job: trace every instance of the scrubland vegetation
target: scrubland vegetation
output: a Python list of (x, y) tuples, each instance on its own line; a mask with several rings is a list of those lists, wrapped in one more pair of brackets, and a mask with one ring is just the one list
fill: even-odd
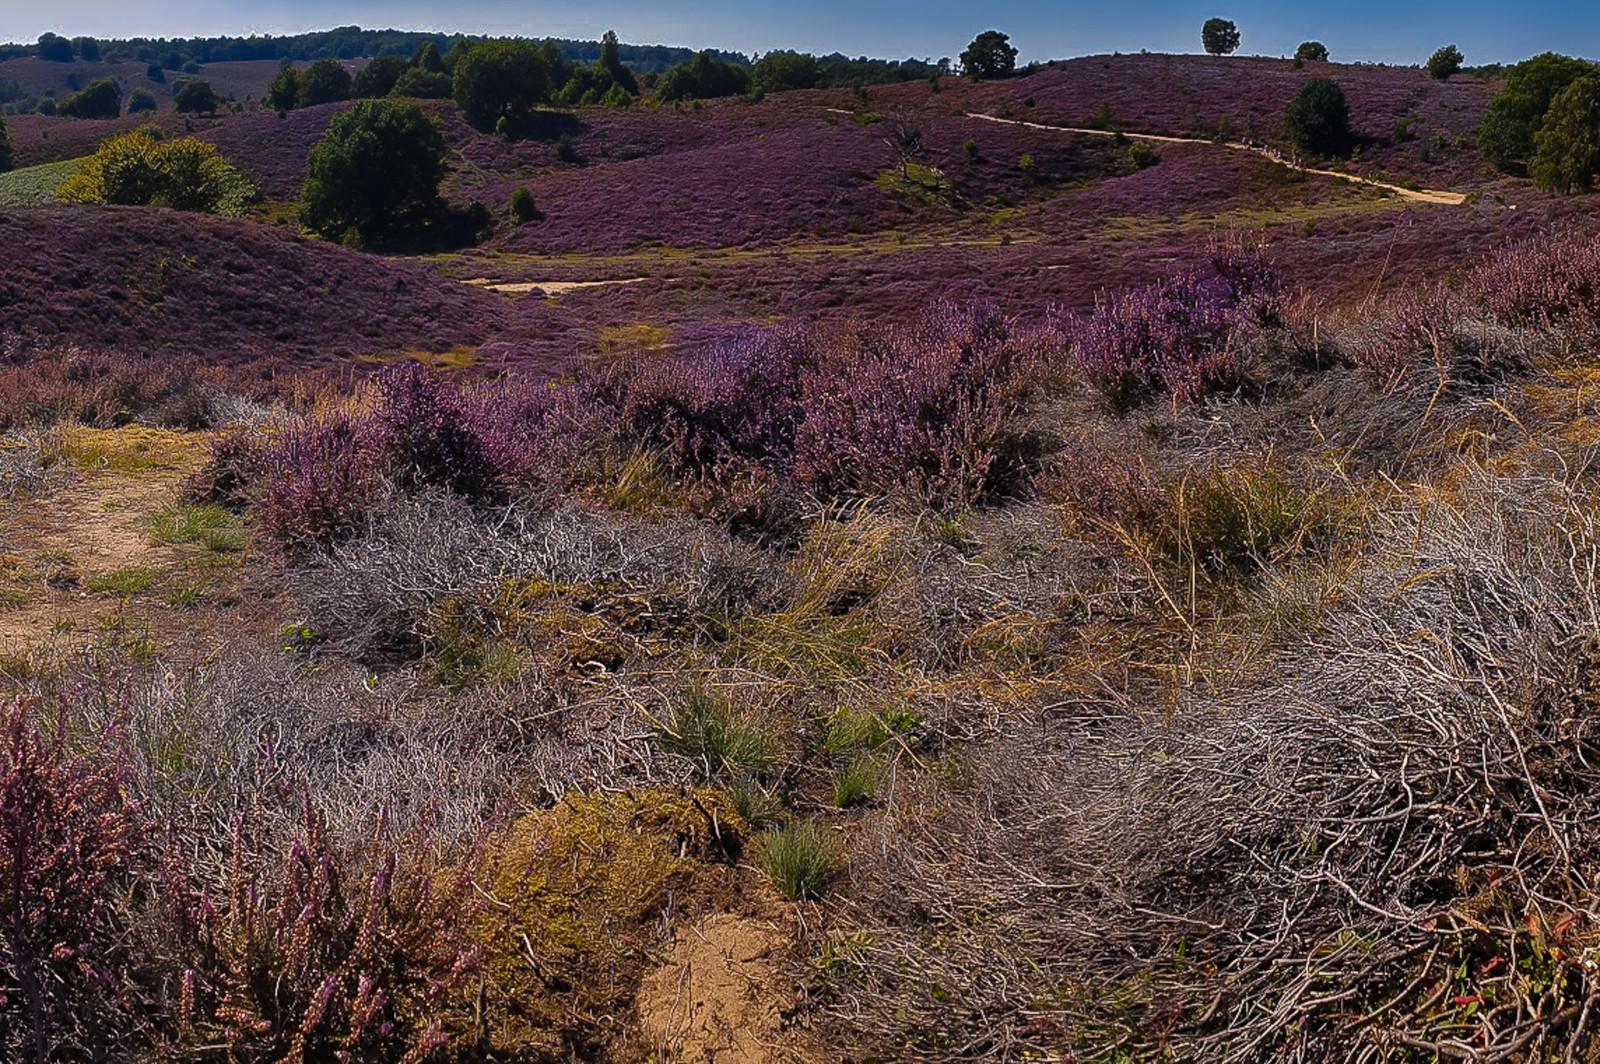
[(336, 31), (257, 56), (242, 42), (40, 42), (24, 61), (71, 65), (130, 49), (139, 63), (310, 61), (262, 71), (268, 107), (102, 126), (70, 117), (10, 119), (22, 171), (0, 178), (0, 677), (0, 1055), (9, 1060), (1586, 1060), (1596, 1052), (1600, 756), (1589, 721), (1600, 651), (1595, 449), (1600, 241), (1582, 167), (1590, 65), (1544, 56), (1485, 81), (1442, 50), (1424, 70), (1338, 66), (1316, 40), (1285, 59), (1236, 58), (1240, 27), (1213, 18), (1198, 57), (1096, 57), (1019, 72), (1009, 37), (985, 32), (961, 56), (963, 78), (841, 88), (829, 57), (688, 55), (639, 73), (614, 36), (575, 58), (559, 45)]

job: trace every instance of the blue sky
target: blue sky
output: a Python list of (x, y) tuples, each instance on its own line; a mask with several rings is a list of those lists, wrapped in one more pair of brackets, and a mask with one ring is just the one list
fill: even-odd
[(588, 0), (457, 0), (449, 4), (409, 0), (76, 0), (56, 6), (32, 0), (0, 0), (0, 40), (32, 40), (44, 31), (102, 36), (282, 33), (344, 24), (591, 38), (613, 27), (625, 41), (721, 47), (750, 53), (780, 47), (904, 58), (954, 56), (976, 32), (993, 26), (1011, 34), (1026, 60), (1115, 51), (1197, 51), (1199, 24), (1211, 14), (1235, 19), (1243, 35), (1243, 53), (1287, 54), (1303, 39), (1321, 39), (1338, 59), (1417, 63), (1441, 43), (1458, 42), (1470, 62), (1507, 61), (1550, 49), (1591, 56), (1600, 53), (1600, 3), (1565, 2), (1339, 0), (1317, 3), (1023, 0), (787, 0)]

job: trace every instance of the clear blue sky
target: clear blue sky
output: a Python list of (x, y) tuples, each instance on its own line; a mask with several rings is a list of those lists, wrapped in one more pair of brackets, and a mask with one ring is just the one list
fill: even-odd
[(1514, 60), (1548, 49), (1591, 56), (1600, 53), (1600, 2), (1537, 0), (1423, 0), (1324, 0), (1310, 3), (1026, 0), (638, 0), (454, 0), (194, 0), (79, 0), (53, 5), (34, 0), (0, 0), (0, 40), (33, 40), (44, 30), (109, 37), (281, 33), (345, 25), (589, 38), (613, 27), (625, 41), (718, 47), (751, 53), (778, 47), (902, 58), (955, 56), (977, 31), (994, 26), (1011, 34), (1026, 60), (1115, 51), (1197, 51), (1199, 25), (1211, 14), (1235, 19), (1242, 31), (1244, 54), (1287, 54), (1303, 39), (1320, 39), (1338, 59), (1418, 63), (1441, 43), (1458, 42), (1471, 63)]

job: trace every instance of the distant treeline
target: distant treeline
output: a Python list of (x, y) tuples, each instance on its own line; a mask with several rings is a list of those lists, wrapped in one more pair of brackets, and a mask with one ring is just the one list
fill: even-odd
[[(149, 63), (162, 62), (173, 56), (199, 63), (253, 60), (304, 61), (412, 56), (427, 42), (443, 53), (459, 41), (478, 41), (488, 39), (480, 36), (395, 30), (370, 30), (352, 26), (284, 36), (101, 39), (93, 43), (98, 58), (109, 61), (137, 60)], [(638, 74), (658, 73), (692, 59), (697, 50), (679, 47), (620, 44), (620, 59)], [(600, 42), (549, 38), (567, 60), (590, 63), (599, 59)], [(39, 44), (0, 44), (0, 60), (40, 54)], [(712, 50), (712, 56), (723, 61), (749, 65), (749, 58), (741, 54)], [(74, 47), (86, 38), (74, 38)]]
[[(179, 69), (185, 64), (251, 60), (306, 61), (391, 57), (410, 58), (425, 44), (432, 44), (443, 55), (458, 43), (496, 39), (479, 36), (396, 30), (373, 30), (352, 26), (283, 36), (101, 39), (47, 35), (48, 44), (0, 44), (0, 60), (37, 55), (67, 62), (77, 58), (116, 61), (134, 60)], [(816, 57), (817, 83), (824, 87), (867, 85), (924, 79), (951, 70), (948, 58), (934, 63), (919, 59), (889, 60), (833, 54)], [(619, 60), (637, 75), (647, 77), (693, 61), (698, 51), (691, 48), (621, 43)], [(567, 61), (592, 65), (600, 59), (601, 42), (545, 37)], [(754, 59), (741, 53), (709, 49), (706, 53), (714, 60), (742, 67), (752, 67)]]

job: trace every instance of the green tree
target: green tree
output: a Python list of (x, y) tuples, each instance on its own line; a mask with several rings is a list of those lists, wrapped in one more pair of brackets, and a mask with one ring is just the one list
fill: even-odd
[(389, 96), (425, 99), (441, 99), (450, 97), (452, 90), (452, 78), (444, 72), (436, 72), (418, 67), (412, 67), (404, 72), (390, 91)]
[(158, 108), (158, 102), (155, 96), (145, 89), (139, 88), (133, 90), (129, 95), (126, 109), (128, 114), (148, 112), (155, 112)]
[(177, 85), (174, 95), (174, 106), (179, 113), (192, 114), (215, 114), (220, 102), (208, 82), (195, 78), (186, 78)]
[(353, 234), (364, 244), (378, 243), (425, 222), (441, 208), (438, 187), (443, 178), (446, 143), (436, 124), (413, 102), (364, 100), (335, 118), (310, 154), (300, 214), (303, 225), (329, 239), (350, 239)]
[(454, 66), (453, 97), (470, 124), (482, 131), (502, 130), (513, 131), (530, 117), (535, 107), (548, 99), (551, 87), (548, 66), (538, 46), (523, 41), (492, 41), (474, 45), (456, 60)]
[(1240, 34), (1234, 22), (1220, 18), (1210, 18), (1202, 26), (1202, 41), (1205, 51), (1210, 54), (1219, 56), (1233, 53), (1240, 46)]
[(1589, 75), (1573, 81), (1558, 93), (1552, 101), (1534, 138), (1535, 150), (1528, 167), (1529, 176), (1537, 186), (1565, 194), (1577, 189), (1589, 190), (1600, 167), (1600, 75)]
[(14, 158), (12, 146), (6, 128), (3, 115), (0, 115), (0, 174), (12, 169), (14, 165)]
[(351, 95), (355, 98), (375, 98), (389, 95), (400, 78), (410, 67), (404, 59), (390, 56), (373, 59), (353, 77)]
[(73, 47), (78, 56), (84, 61), (95, 62), (101, 60), (101, 51), (97, 40), (91, 37), (84, 36), (73, 39)]
[(767, 52), (754, 65), (752, 73), (753, 84), (758, 90), (767, 93), (814, 88), (818, 84), (820, 73), (816, 58), (809, 54), (783, 50)]
[(606, 73), (614, 84), (622, 86), (625, 91), (637, 96), (638, 90), (637, 81), (629, 68), (623, 64), (620, 58), (620, 47), (615, 31), (608, 31), (602, 36), (600, 56), (596, 65), (602, 71)]
[(47, 32), (38, 37), (37, 52), (40, 59), (53, 62), (62, 62), (69, 63), (74, 61), (75, 55), (70, 41), (51, 32)]
[(1328, 62), (1330, 53), (1326, 46), (1319, 41), (1307, 41), (1300, 44), (1295, 53), (1294, 58), (1301, 63), (1308, 62)]
[(98, 79), (80, 92), (71, 95), (60, 105), (59, 113), (68, 117), (88, 119), (117, 118), (121, 112), (121, 95), (118, 86), (110, 79)]
[(714, 59), (708, 51), (701, 51), (690, 61), (671, 68), (657, 80), (654, 96), (659, 100), (667, 102), (694, 99), (709, 99), (743, 94), (750, 89), (750, 75), (747, 69)]
[(289, 65), (284, 65), (269, 84), (266, 94), (268, 100), (274, 109), (281, 112), (290, 110), (295, 107), (299, 97), (299, 75), (295, 68)]
[(1436, 80), (1445, 80), (1461, 70), (1464, 60), (1462, 53), (1456, 45), (1450, 44), (1437, 49), (1430, 57), (1426, 65), (1429, 74)]
[(442, 74), (448, 72), (445, 63), (434, 43), (430, 41), (422, 44), (410, 60), (410, 67), (437, 74)]
[(1285, 129), (1290, 140), (1298, 150), (1319, 155), (1341, 155), (1348, 147), (1350, 139), (1349, 108), (1344, 94), (1335, 82), (1325, 78), (1317, 78), (1306, 82), (1291, 102), (1285, 115)]
[(1579, 78), (1595, 73), (1595, 66), (1583, 60), (1547, 52), (1514, 65), (1507, 73), (1503, 89), (1491, 102), (1480, 125), (1477, 138), (1478, 149), (1493, 165), (1507, 173), (1524, 176), (1535, 148), (1534, 138), (1552, 101), (1560, 91)]
[(996, 30), (987, 30), (977, 35), (959, 57), (963, 73), (975, 79), (986, 79), (1000, 77), (1013, 72), (1019, 50), (1009, 44), (1009, 36)]
[(345, 100), (350, 97), (352, 82), (351, 74), (336, 60), (319, 60), (298, 75), (297, 105), (303, 107)]

